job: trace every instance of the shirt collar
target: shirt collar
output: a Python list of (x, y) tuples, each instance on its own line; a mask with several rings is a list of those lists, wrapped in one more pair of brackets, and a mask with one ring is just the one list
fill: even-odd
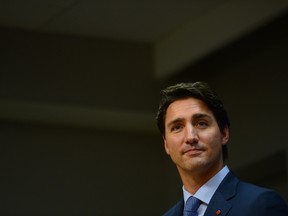
[(200, 187), (194, 195), (189, 193), (184, 187), (185, 186), (182, 187), (183, 191), (184, 203), (186, 203), (187, 199), (191, 196), (193, 196), (197, 198), (208, 205), (212, 197), (220, 184), (224, 178), (228, 173), (229, 172), (229, 168), (226, 166), (224, 166), (220, 171), (203, 185)]

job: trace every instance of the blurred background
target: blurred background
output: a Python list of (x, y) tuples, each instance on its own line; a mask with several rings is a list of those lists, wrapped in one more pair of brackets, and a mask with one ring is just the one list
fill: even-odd
[(50, 216), (55, 215), (79, 216), (90, 215), (108, 216), (121, 215), (155, 216), (161, 215), (182, 197), (181, 182), (175, 167), (164, 151), (161, 135), (157, 130), (155, 120), (161, 89), (177, 82), (206, 81), (216, 90), (223, 100), (231, 120), (231, 139), (229, 143), (229, 167), (244, 180), (277, 190), (288, 201), (287, 161), (288, 143), (288, 96), (288, 0), (226, 0), (178, 1), (148, 0), (144, 1), (40, 0), (0, 0), (0, 138), (0, 215)]

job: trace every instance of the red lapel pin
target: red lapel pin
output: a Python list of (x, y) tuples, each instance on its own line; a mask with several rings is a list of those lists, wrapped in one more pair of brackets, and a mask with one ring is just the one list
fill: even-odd
[(221, 211), (219, 210), (218, 211), (217, 209), (216, 214), (218, 216), (221, 214)]

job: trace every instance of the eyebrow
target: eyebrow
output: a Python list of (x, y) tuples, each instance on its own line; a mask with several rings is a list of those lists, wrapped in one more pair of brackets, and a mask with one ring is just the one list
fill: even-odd
[[(194, 119), (207, 118), (211, 119), (213, 118), (209, 115), (204, 113), (197, 113), (193, 115), (191, 119), (194, 120)], [(167, 127), (169, 127), (175, 124), (183, 121), (185, 119), (183, 118), (177, 118), (173, 120), (167, 124)]]
[(198, 114), (194, 114), (192, 117), (192, 119), (206, 118), (212, 119), (213, 118), (209, 115), (204, 113), (197, 113)]
[(167, 126), (168, 128), (173, 125), (183, 121), (185, 119), (183, 118), (177, 118), (173, 120), (167, 124)]

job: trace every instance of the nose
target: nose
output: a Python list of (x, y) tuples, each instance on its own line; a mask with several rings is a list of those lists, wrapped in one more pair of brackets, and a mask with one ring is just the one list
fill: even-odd
[(197, 131), (192, 125), (190, 125), (186, 126), (185, 142), (186, 144), (193, 145), (197, 144), (199, 141), (199, 139)]

